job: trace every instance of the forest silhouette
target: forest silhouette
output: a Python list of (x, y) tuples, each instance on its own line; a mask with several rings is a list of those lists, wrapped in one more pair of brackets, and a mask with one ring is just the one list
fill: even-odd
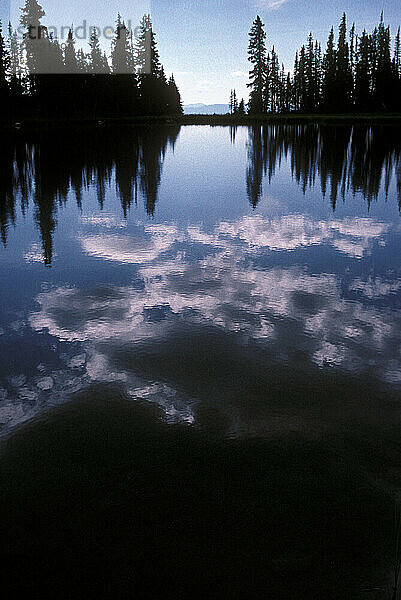
[[(252, 67), (250, 72), (248, 113), (253, 114), (297, 112), (306, 113), (388, 112), (401, 110), (401, 40), (399, 27), (395, 37), (393, 49), (390, 27), (385, 24), (383, 12), (379, 23), (370, 34), (365, 30), (359, 35), (354, 23), (348, 31), (346, 14), (344, 12), (339, 26), (337, 42), (333, 26), (327, 41), (326, 51), (322, 51), (321, 43), (314, 39), (312, 32), (308, 35), (307, 41), (296, 54), (292, 73), (285, 69), (284, 64), (280, 62), (275, 46), (267, 51), (265, 26), (258, 15), (249, 33), (248, 57)], [(241, 114), (242, 108), (241, 103), (237, 103), (235, 90), (231, 90), (230, 105), (231, 112)]]
[(144, 15), (135, 37), (118, 14), (109, 58), (101, 47), (98, 31), (94, 27), (90, 34), (88, 54), (81, 48), (77, 50), (72, 27), (69, 31), (66, 43), (62, 46), (43, 23), (45, 12), (37, 0), (25, 0), (25, 5), (21, 10), (20, 25), (24, 31), (23, 40), (19, 39), (17, 31), (9, 24), (7, 41), (2, 33), (0, 22), (0, 101), (2, 106), (1, 115), (7, 119), (42, 118), (58, 119), (63, 118), (94, 119), (99, 118), (122, 118), (137, 115), (182, 115), (181, 97), (172, 74), (167, 80), (160, 58), (150, 15)]
[[(106, 189), (115, 179), (116, 190), (125, 218), (133, 202), (143, 202), (148, 216), (154, 215), (162, 173), (163, 160), (168, 147), (174, 148), (181, 126), (161, 124), (153, 126), (78, 127), (54, 131), (40, 130), (35, 132), (9, 131), (1, 148), (0, 160), (4, 168), (0, 184), (0, 225), (2, 241), (6, 245), (9, 226), (17, 225), (17, 201), (23, 215), (31, 203), (35, 208), (35, 219), (41, 234), (43, 258), (46, 265), (51, 265), (53, 253), (53, 235), (56, 227), (58, 206), (64, 204), (73, 195), (79, 208), (83, 208), (85, 192), (95, 186), (99, 208), (104, 209)], [(401, 205), (401, 150), (399, 129), (386, 126), (344, 126), (336, 127), (320, 125), (256, 125), (249, 128), (246, 186), (250, 204), (255, 208), (263, 195), (263, 183), (270, 184), (282, 161), (289, 159), (293, 177), (305, 193), (319, 181), (323, 195), (327, 197), (334, 211), (339, 199), (345, 200), (347, 193), (361, 193), (368, 204), (378, 199), (382, 184), (387, 195), (392, 174), (396, 172), (400, 209)], [(230, 130), (231, 141), (235, 144), (235, 127)]]
[[(0, 119), (9, 121), (40, 118), (71, 119), (127, 118), (138, 116), (180, 116), (183, 112), (181, 97), (173, 75), (167, 80), (160, 58), (150, 15), (143, 15), (136, 37), (118, 13), (109, 55), (103, 50), (96, 27), (90, 33), (89, 52), (77, 48), (72, 27), (63, 46), (43, 22), (45, 11), (36, 0), (26, 0), (21, 10), (20, 27), (25, 32), (21, 40), (12, 25), (8, 25), (8, 37), (3, 33), (0, 25)], [(337, 37), (333, 26), (324, 51), (311, 32), (295, 57), (291, 71), (281, 63), (275, 45), (268, 49), (265, 27), (260, 17), (256, 17), (249, 33), (248, 58), (252, 67), (249, 73), (249, 103), (239, 99), (235, 89), (230, 90), (229, 113), (239, 115), (257, 115), (281, 113), (384, 113), (401, 111), (401, 40), (400, 27), (394, 38), (382, 15), (378, 24), (371, 33), (364, 30), (359, 34), (354, 23), (349, 28), (345, 12), (339, 24)]]

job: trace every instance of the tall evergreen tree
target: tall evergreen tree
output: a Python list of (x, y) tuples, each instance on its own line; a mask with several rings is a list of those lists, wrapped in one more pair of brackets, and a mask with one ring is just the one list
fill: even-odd
[(314, 81), (314, 91), (315, 107), (317, 108), (320, 106), (322, 98), (321, 99), (322, 87), (322, 52), (320, 43), (316, 41), (315, 45), (314, 58), (314, 75), (313, 73)]
[(293, 107), (293, 84), (292, 82), (290, 73), (287, 73), (285, 84), (284, 106), (284, 111), (286, 112), (290, 112)]
[(0, 19), (0, 97), (4, 97), (6, 93), (8, 93), (7, 77), (7, 73), (9, 65), (9, 57), (4, 37), (3, 36), (2, 23)]
[(24, 63), (22, 53), (23, 51), (22, 46), (19, 42), (17, 32), (12, 28), (11, 23), (9, 23), (8, 34), (8, 45), (9, 67), (9, 85), (11, 96), (18, 99), (24, 92)]
[(139, 89), (139, 98), (142, 112), (145, 114), (167, 114), (169, 111), (169, 103), (170, 93), (169, 88), (163, 67), (161, 63), (155, 35), (153, 29), (150, 15), (144, 15), (141, 22), (139, 34), (135, 50)]
[(169, 114), (176, 115), (183, 115), (183, 107), (181, 98), (180, 93), (176, 84), (173, 73), (168, 82), (168, 110)]
[(296, 85), (297, 89), (298, 105), (298, 110), (304, 111), (307, 105), (307, 90), (306, 67), (306, 51), (305, 46), (302, 46), (299, 55), (297, 75)]
[(75, 49), (75, 41), (73, 37), (73, 32), (71, 28), (68, 33), (67, 41), (65, 46), (64, 53), (64, 62), (66, 69), (67, 73), (74, 74), (79, 72), (77, 55)]
[(120, 14), (118, 14), (115, 35), (112, 44), (112, 52), (111, 56), (112, 62), (112, 69), (113, 73), (126, 74), (132, 73), (131, 47), (130, 46), (130, 34), (121, 18)]
[(315, 54), (314, 43), (312, 33), (309, 33), (308, 40), (306, 48), (305, 63), (305, 104), (304, 109), (309, 112), (313, 112), (316, 107), (315, 70)]
[(138, 74), (148, 74), (160, 78), (162, 74), (162, 66), (160, 61), (160, 57), (150, 15), (148, 14), (143, 16), (140, 25), (140, 31), (137, 39), (136, 50), (136, 62)]
[(401, 111), (401, 45), (400, 28), (399, 26), (395, 40), (394, 54), (393, 59), (393, 74), (395, 91), (394, 98), (394, 106), (395, 110)]
[(238, 115), (242, 115), (246, 114), (245, 107), (245, 103), (243, 98), (242, 98), (239, 103), (238, 108)]
[(393, 69), (396, 76), (398, 78), (400, 77), (401, 69), (401, 45), (400, 28), (399, 26), (395, 40), (395, 44), (393, 62)]
[(324, 55), (322, 67), (323, 74), (322, 91), (322, 98), (323, 104), (326, 109), (331, 109), (335, 107), (336, 93), (336, 64), (337, 60), (334, 39), (334, 28), (332, 28), (330, 32), (325, 53)]
[(355, 86), (354, 93), (355, 105), (358, 110), (366, 110), (370, 108), (371, 104), (371, 52), (370, 39), (365, 29), (358, 41), (355, 70)]
[(113, 104), (116, 106), (119, 113), (125, 116), (132, 114), (137, 108), (137, 84), (132, 49), (132, 35), (118, 13), (114, 40), (112, 43), (112, 51), (111, 58), (113, 78), (113, 88), (114, 97)]
[(238, 102), (235, 89), (232, 89), (230, 93), (229, 106), (230, 114), (236, 114), (238, 110)]
[(97, 31), (96, 28), (93, 28), (90, 35), (90, 40), (89, 42), (90, 50), (88, 58), (89, 58), (89, 68), (91, 73), (96, 74), (105, 74), (109, 72), (108, 64), (106, 65), (105, 56), (101, 49)]
[(25, 6), (21, 9), (20, 24), (25, 28), (24, 39), (24, 45), (26, 56), (27, 67), (31, 75), (42, 71), (46, 66), (44, 63), (44, 54), (49, 46), (44, 42), (47, 37), (47, 30), (42, 24), (41, 20), (46, 14), (41, 5), (35, 0), (25, 0)]
[(141, 20), (136, 42), (135, 50), (136, 66), (136, 71), (138, 75), (146, 74), (150, 74), (151, 70), (150, 51), (150, 30), (151, 26), (150, 15), (145, 14)]
[(347, 41), (347, 28), (346, 15), (344, 12), (339, 28), (339, 34), (336, 58), (336, 73), (335, 78), (336, 100), (336, 111), (348, 110), (351, 105), (352, 90), (353, 86), (352, 73), (350, 59), (349, 45)]
[(151, 70), (150, 74), (155, 77), (157, 77), (165, 81), (165, 77), (164, 70), (161, 64), (159, 52), (155, 36), (153, 29), (152, 23), (150, 23), (150, 62)]
[(357, 42), (357, 38), (355, 26), (354, 22), (350, 30), (349, 39), (350, 37), (349, 56), (350, 66), (352, 82), (351, 99), (351, 103), (354, 104), (355, 100), (354, 94), (355, 90), (355, 74), (356, 62)]
[(247, 84), (250, 89), (249, 110), (250, 113), (263, 113), (263, 95), (265, 86), (266, 66), (266, 47), (265, 42), (266, 36), (263, 23), (258, 15), (253, 23), (249, 36), (248, 59), (253, 66), (249, 74), (251, 81)]
[(390, 29), (384, 25), (383, 13), (382, 12), (379, 25), (375, 31), (376, 33), (374, 40), (372, 40), (372, 48), (375, 52), (375, 56), (374, 65), (372, 70), (373, 80), (373, 89), (374, 87), (373, 97), (375, 108), (380, 110), (384, 110), (389, 108), (392, 102), (391, 93), (393, 81), (393, 76), (391, 58), (391, 42)]
[(280, 103), (280, 73), (278, 56), (275, 50), (275, 48), (273, 45), (271, 52), (268, 74), (267, 77), (269, 81), (270, 97), (269, 99), (270, 101), (267, 107), (270, 112), (274, 113), (278, 112)]

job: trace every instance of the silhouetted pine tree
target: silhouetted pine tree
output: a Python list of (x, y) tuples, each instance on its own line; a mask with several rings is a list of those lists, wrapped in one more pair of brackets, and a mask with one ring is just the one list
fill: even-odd
[(391, 58), (391, 37), (389, 27), (385, 27), (382, 12), (380, 22), (378, 27), (374, 33), (371, 44), (373, 54), (374, 52), (372, 74), (373, 82), (373, 97), (374, 105), (377, 110), (387, 110), (392, 104), (392, 92), (393, 76)]
[(112, 51), (111, 56), (113, 73), (126, 74), (132, 73), (132, 62), (130, 42), (130, 36), (125, 24), (121, 19), (120, 13), (118, 14), (115, 35), (112, 44)]
[(371, 75), (370, 52), (370, 39), (365, 29), (358, 41), (356, 54), (355, 75), (354, 97), (356, 107), (361, 110), (368, 110), (371, 105)]
[(138, 76), (139, 96), (139, 100), (142, 113), (149, 115), (153, 114), (158, 115), (166, 114), (170, 111), (168, 106), (170, 94), (169, 89), (163, 68), (161, 62), (156, 40), (151, 21), (150, 15), (144, 15), (140, 26), (140, 30), (136, 46), (136, 60)]
[(271, 52), (269, 67), (268, 71), (269, 87), (270, 92), (269, 96), (269, 103), (267, 104), (267, 108), (270, 112), (275, 113), (280, 110), (280, 99), (281, 87), (279, 65), (278, 56), (273, 45)]
[(143, 74), (149, 74), (151, 71), (150, 50), (150, 27), (151, 29), (150, 15), (144, 15), (141, 20), (139, 32), (137, 36), (135, 49), (136, 67), (136, 71), (139, 76)]
[(94, 27), (90, 35), (89, 45), (90, 49), (89, 56), (89, 71), (94, 74), (105, 74), (109, 72), (108, 64), (107, 67), (105, 63), (105, 58), (100, 46), (97, 30)]
[(111, 56), (113, 77), (113, 90), (114, 98), (113, 102), (120, 115), (128, 116), (137, 110), (137, 86), (132, 49), (132, 37), (125, 24), (121, 19), (120, 13), (118, 14), (115, 35), (112, 44), (112, 52)]
[(271, 98), (271, 75), (270, 70), (271, 68), (270, 53), (268, 53), (266, 59), (264, 79), (264, 84), (262, 102), (262, 112), (264, 113), (268, 112), (270, 108)]
[(349, 58), (351, 74), (352, 81), (351, 100), (351, 104), (355, 104), (355, 95), (354, 97), (355, 89), (355, 72), (356, 62), (357, 40), (357, 36), (354, 22), (350, 31), (349, 37), (350, 41), (349, 50)]
[(180, 93), (173, 74), (172, 73), (168, 80), (167, 85), (167, 113), (173, 115), (178, 115), (183, 114), (183, 105)]
[(3, 35), (2, 24), (0, 19), (0, 103), (2, 99), (5, 103), (6, 95), (8, 98), (8, 92), (7, 73), (9, 66), (9, 57), (5, 42)]
[(279, 95), (278, 108), (279, 112), (285, 112), (286, 110), (286, 106), (285, 102), (286, 98), (286, 77), (285, 72), (284, 63), (282, 63), (279, 78), (280, 82), (279, 91)]
[(41, 20), (46, 14), (41, 5), (35, 0), (25, 0), (25, 6), (21, 9), (20, 24), (25, 28), (24, 39), (24, 46), (27, 68), (31, 77), (31, 82), (34, 86), (34, 75), (38, 72), (43, 72), (46, 66), (44, 63), (46, 50), (48, 49), (47, 38), (47, 30), (42, 24)]
[(35, 102), (34, 110), (44, 116), (56, 116), (61, 110), (60, 100), (64, 97), (60, 79), (53, 76), (62, 73), (64, 66), (62, 52), (58, 41), (49, 36), (47, 28), (42, 24), (41, 19), (45, 16), (45, 12), (37, 0), (26, 0), (21, 13), (20, 22), (25, 31), (23, 41), (23, 47), (24, 57), (28, 73), (28, 89)]
[(397, 77), (400, 77), (401, 67), (401, 45), (400, 28), (399, 26), (395, 40), (395, 45), (393, 61), (393, 68), (394, 72)]
[(323, 59), (322, 69), (323, 71), (322, 94), (322, 101), (325, 109), (335, 109), (336, 105), (336, 51), (334, 43), (334, 28), (332, 28), (330, 32), (325, 53)]
[(64, 53), (64, 62), (67, 72), (71, 74), (75, 74), (79, 72), (77, 55), (75, 49), (75, 41), (73, 37), (73, 33), (71, 28), (68, 33), (67, 42), (65, 46)]
[(392, 65), (393, 69), (394, 87), (395, 90), (394, 95), (394, 106), (395, 110), (401, 110), (401, 45), (400, 28), (399, 26), (395, 40), (395, 44), (393, 60)]
[(245, 108), (245, 103), (243, 98), (242, 98), (239, 103), (238, 108), (238, 114), (240, 115), (244, 115), (246, 113)]
[(172, 74), (168, 82), (168, 114), (175, 115), (183, 115), (183, 107), (181, 98), (180, 93), (176, 84), (173, 74)]
[(11, 96), (14, 98), (14, 102), (21, 97), (25, 90), (24, 81), (24, 64), (22, 52), (23, 52), (23, 46), (19, 44), (17, 32), (13, 30), (11, 23), (9, 23), (8, 34), (8, 44), (9, 66), (9, 87)]
[(230, 93), (229, 106), (230, 115), (231, 114), (236, 114), (238, 111), (238, 102), (235, 89), (232, 89)]
[(304, 112), (307, 102), (307, 90), (306, 67), (306, 51), (305, 46), (302, 46), (299, 55), (297, 75), (296, 83), (298, 102), (298, 109)]
[(315, 104), (317, 108), (320, 107), (322, 100), (322, 52), (320, 43), (316, 41), (315, 46), (314, 69), (314, 84)]
[(312, 33), (310, 33), (307, 41), (307, 45), (302, 47), (299, 53), (296, 53), (294, 65), (293, 78), (288, 77), (283, 85), (285, 86), (285, 110), (290, 110), (292, 109), (313, 112), (317, 110), (321, 103), (322, 85), (322, 63), (321, 48), (318, 42), (314, 42)]
[(262, 113), (264, 106), (263, 98), (265, 88), (266, 66), (266, 47), (265, 43), (266, 35), (263, 24), (259, 16), (257, 16), (249, 33), (248, 60), (252, 63), (253, 67), (249, 74), (250, 76), (250, 83), (247, 84), (250, 89), (249, 108), (249, 114)]
[(347, 41), (347, 32), (346, 15), (344, 12), (339, 28), (339, 34), (336, 57), (335, 93), (336, 94), (334, 107), (336, 111), (345, 111), (350, 109), (351, 103), (353, 83), (352, 78), (352, 73), (350, 61), (349, 45)]
[(314, 43), (312, 33), (309, 33), (306, 49), (305, 60), (305, 104), (303, 109), (308, 112), (313, 112), (317, 106), (315, 83), (315, 60)]

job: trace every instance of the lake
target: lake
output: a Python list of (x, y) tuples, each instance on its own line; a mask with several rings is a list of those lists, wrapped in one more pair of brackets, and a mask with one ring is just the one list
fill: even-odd
[(179, 598), (214, 592), (220, 597), (283, 598), (388, 598), (393, 584), (401, 486), (401, 128), (393, 126), (339, 125), (270, 125), (247, 127), (170, 126), (100, 126), (2, 133), (0, 186), (1, 268), (0, 365), (0, 511), (0, 583), (16, 593), (51, 593), (56, 598), (146, 597), (161, 588)]

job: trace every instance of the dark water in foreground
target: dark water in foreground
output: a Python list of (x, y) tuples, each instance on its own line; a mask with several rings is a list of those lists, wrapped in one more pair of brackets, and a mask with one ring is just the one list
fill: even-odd
[(54, 598), (149, 597), (160, 588), (178, 598), (217, 594), (222, 598), (389, 598), (394, 562), (395, 512), (401, 499), (401, 155), (400, 128), (307, 125), (256, 128), (190, 127), (94, 128), (11, 134), (2, 146), (0, 186), (0, 223), (4, 246), (0, 251), (0, 414), (2, 449), (0, 456), (0, 583), (14, 596), (50, 593)]

